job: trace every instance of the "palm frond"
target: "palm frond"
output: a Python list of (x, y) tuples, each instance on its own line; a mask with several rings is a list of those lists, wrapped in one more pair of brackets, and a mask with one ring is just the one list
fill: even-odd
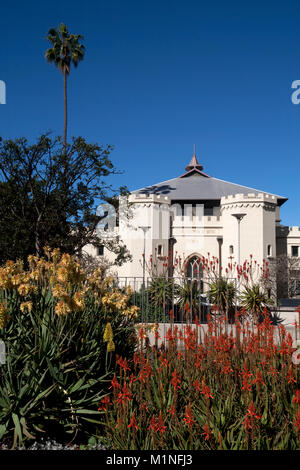
[(78, 42), (83, 39), (82, 35), (69, 34), (65, 24), (61, 23), (56, 31), (54, 28), (49, 29), (47, 39), (53, 46), (46, 51), (45, 56), (48, 63), (53, 63), (63, 72), (70, 73), (71, 64), (77, 67), (79, 62), (84, 59), (85, 47)]

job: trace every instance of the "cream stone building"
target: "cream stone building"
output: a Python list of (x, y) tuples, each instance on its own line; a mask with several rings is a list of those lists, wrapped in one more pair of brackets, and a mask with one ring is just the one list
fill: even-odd
[[(243, 186), (215, 178), (206, 174), (198, 162), (194, 151), (193, 157), (182, 175), (132, 192), (129, 198), (129, 216), (120, 217), (119, 226), (111, 230), (120, 237), (132, 255), (132, 261), (116, 268), (118, 275), (122, 277), (140, 277), (144, 276), (143, 265), (143, 253), (146, 260), (155, 253), (160, 257), (169, 256), (171, 264), (176, 252), (183, 258), (186, 275), (190, 276), (194, 264), (199, 256), (215, 256), (221, 261), (220, 265), (226, 266), (231, 259), (240, 265), (251, 256), (260, 263), (265, 259), (274, 259), (279, 254), (285, 254), (296, 259), (300, 256), (300, 227), (286, 227), (281, 225), (280, 208), (287, 201), (286, 197)], [(104, 257), (113, 262), (114, 256), (105, 248), (88, 246), (85, 251), (97, 257)]]

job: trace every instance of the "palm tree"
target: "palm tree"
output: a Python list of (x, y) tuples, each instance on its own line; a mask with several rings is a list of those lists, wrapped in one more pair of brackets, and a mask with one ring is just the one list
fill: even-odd
[(57, 30), (52, 28), (48, 31), (47, 40), (52, 44), (51, 48), (47, 49), (45, 56), (47, 62), (52, 63), (62, 72), (64, 79), (64, 122), (63, 145), (63, 153), (66, 154), (67, 128), (67, 76), (70, 74), (71, 64), (77, 67), (79, 62), (84, 58), (85, 47), (78, 42), (84, 37), (81, 35), (69, 34), (65, 24), (60, 24)]

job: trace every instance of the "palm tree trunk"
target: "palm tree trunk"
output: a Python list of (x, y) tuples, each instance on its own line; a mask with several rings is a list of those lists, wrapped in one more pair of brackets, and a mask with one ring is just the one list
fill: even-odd
[(66, 149), (67, 131), (67, 79), (66, 68), (64, 68), (64, 124), (63, 143), (63, 150), (64, 156), (66, 153)]
[[(62, 180), (63, 198), (63, 202), (65, 199), (66, 185), (66, 181), (67, 153), (66, 149), (67, 143), (67, 70), (65, 66), (64, 68), (64, 124), (63, 145), (63, 149), (62, 170)], [(63, 218), (65, 225), (66, 223), (66, 219), (67, 219), (65, 207), (65, 201), (63, 204)]]

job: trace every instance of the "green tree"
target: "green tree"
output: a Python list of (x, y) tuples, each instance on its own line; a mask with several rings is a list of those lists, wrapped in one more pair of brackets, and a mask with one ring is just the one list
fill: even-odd
[(47, 40), (51, 43), (52, 47), (46, 50), (45, 57), (48, 63), (54, 63), (62, 73), (64, 81), (64, 122), (63, 145), (64, 154), (66, 153), (67, 133), (67, 78), (70, 73), (72, 63), (76, 68), (79, 62), (84, 59), (85, 48), (79, 41), (83, 39), (82, 35), (69, 34), (66, 25), (62, 23), (57, 30), (52, 28), (48, 31)]
[(34, 252), (34, 220), (31, 202), (25, 187), (21, 188), (16, 182), (12, 180), (8, 182), (0, 182), (0, 263), (9, 259), (25, 258), (30, 254)]
[[(62, 151), (60, 139), (42, 135), (35, 144), (30, 144), (26, 138), (11, 140), (0, 140), (0, 200), (3, 217), (0, 221), (0, 235), (8, 231), (5, 239), (7, 249), (2, 252), (2, 262), (13, 254), (13, 258), (18, 257), (25, 259), (29, 251), (41, 257), (45, 245), (52, 247), (58, 247), (64, 252), (79, 255), (83, 247), (88, 244), (98, 245), (102, 243), (97, 234), (96, 228), (100, 218), (96, 213), (96, 207), (112, 193), (116, 193), (104, 178), (117, 172), (109, 158), (111, 146), (103, 147), (96, 144), (88, 144), (83, 137), (73, 138), (62, 163)], [(126, 248), (117, 239), (108, 243), (108, 249), (117, 254), (117, 262), (121, 263), (128, 255)], [(19, 251), (9, 251), (9, 239), (13, 235)], [(23, 250), (21, 239), (26, 241)]]

